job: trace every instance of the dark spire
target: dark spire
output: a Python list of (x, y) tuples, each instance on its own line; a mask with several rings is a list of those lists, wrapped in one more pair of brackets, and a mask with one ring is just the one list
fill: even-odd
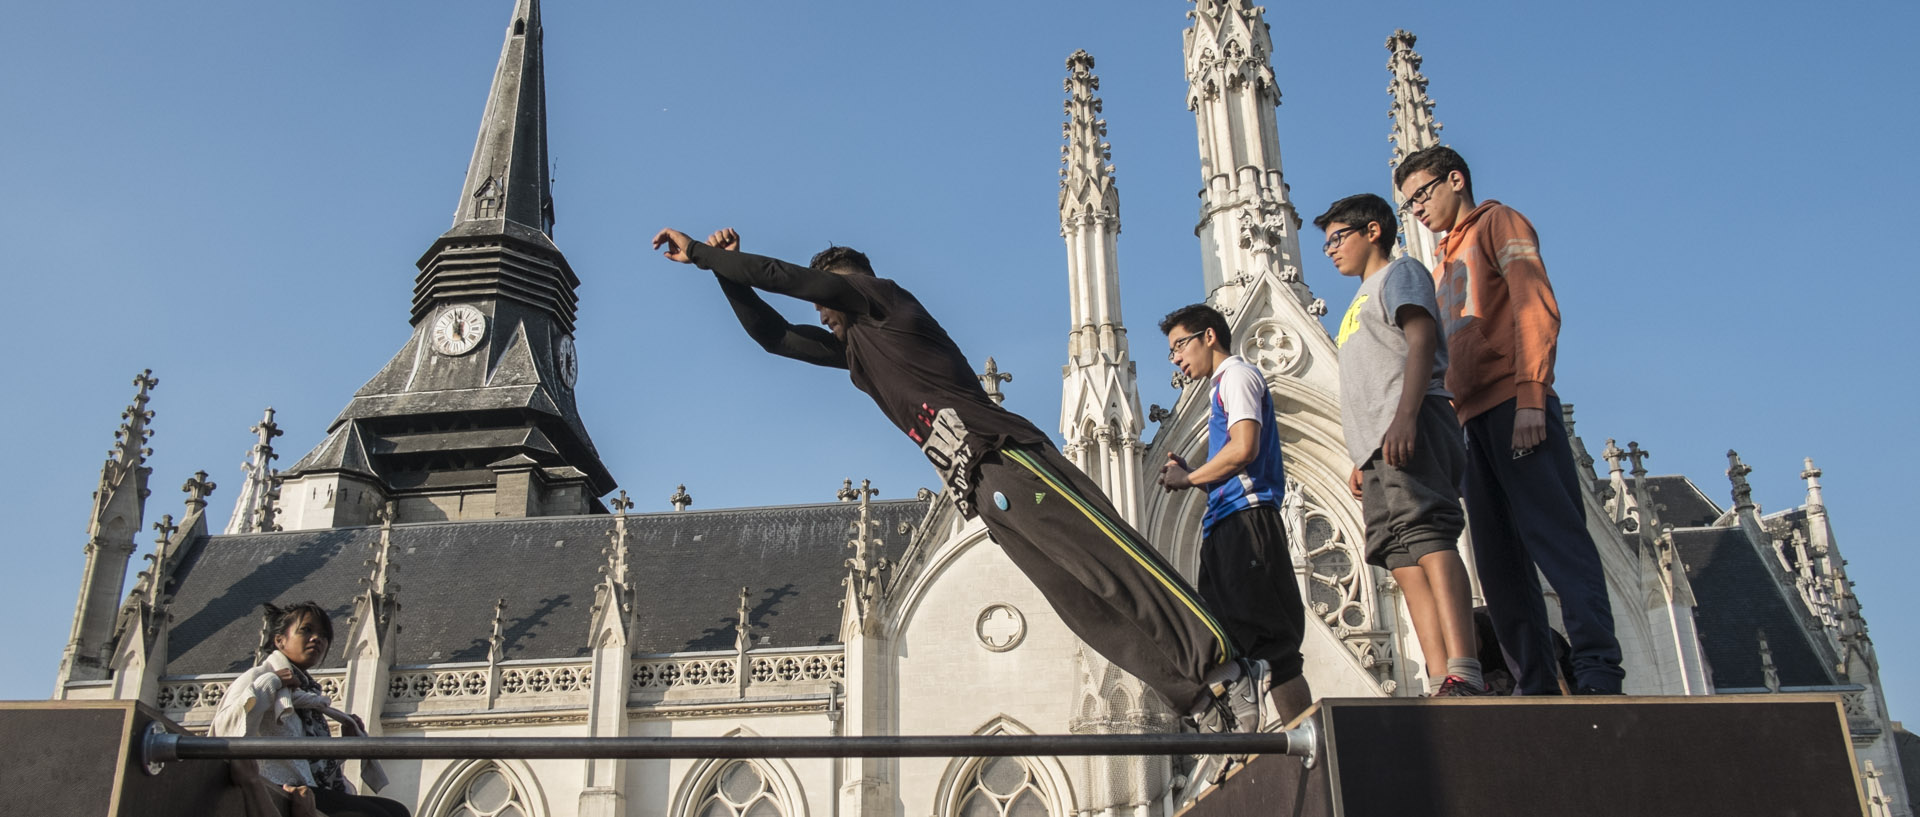
[[(359, 392), (328, 428), (329, 438), (282, 476), (290, 482), (330, 474), (353, 478), (380, 495), (354, 506), (366, 512), (388, 500), (399, 500), (400, 522), (419, 521), (436, 513), (407, 495), (462, 496), (452, 518), (604, 512), (598, 498), (618, 487), (601, 461), (578, 414), (573, 390), (577, 367), (573, 336), (579, 279), (551, 238), (553, 211), (547, 149), (541, 14), (538, 0), (515, 1), (452, 227), (420, 257), (411, 308), (412, 338)], [(343, 517), (336, 488), (314, 484), (285, 506), (295, 528), (366, 523), (365, 512)], [(476, 497), (493, 493), (492, 507)]]
[(571, 333), (575, 317), (579, 281), (552, 239), (554, 213), (547, 146), (542, 31), (538, 0), (516, 0), (451, 228), (420, 258), (411, 316), (416, 323), (449, 302), (488, 297), (508, 297), (550, 314), (561, 331)]
[(538, 0), (518, 0), (510, 21), (466, 178), (448, 235), (494, 235), (529, 230), (551, 237), (554, 220), (547, 150), (542, 38)]

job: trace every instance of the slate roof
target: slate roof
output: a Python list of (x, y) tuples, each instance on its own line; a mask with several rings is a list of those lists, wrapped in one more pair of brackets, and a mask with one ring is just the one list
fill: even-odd
[(1709, 526), (1723, 514), (1723, 510), (1711, 500), (1687, 477), (1678, 475), (1648, 476), (1646, 482), (1648, 491), (1655, 504), (1666, 506), (1659, 513), (1661, 522), (1678, 528), (1699, 527)]
[(1696, 597), (1696, 624), (1716, 688), (1755, 688), (1765, 686), (1757, 635), (1764, 630), (1782, 686), (1813, 686), (1839, 683), (1788, 604), (1799, 604), (1797, 596), (1790, 601), (1776, 580), (1777, 566), (1752, 545), (1740, 528), (1676, 529), (1672, 535)]
[[(826, 504), (629, 515), (628, 525), (638, 621), (634, 651), (644, 654), (726, 649), (734, 645), (739, 589), (750, 588), (752, 634), (772, 648), (836, 644), (850, 529), (859, 514), (855, 503)], [(505, 598), (506, 659), (551, 659), (586, 656), (593, 599), (615, 517), (595, 515), (394, 525), (392, 536), (400, 624), (395, 661), (400, 665), (484, 660), (495, 600)], [(168, 675), (234, 672), (249, 667), (260, 630), (259, 604), (314, 600), (331, 609), (338, 638), (344, 638), (350, 607), (381, 531), (365, 527), (206, 537), (193, 542), (178, 569), (169, 642)], [(872, 502), (876, 534), (885, 542), (881, 556), (898, 557), (908, 541), (898, 525), (919, 520), (928, 506), (917, 499)], [(338, 642), (322, 668), (342, 666), (344, 651)]]

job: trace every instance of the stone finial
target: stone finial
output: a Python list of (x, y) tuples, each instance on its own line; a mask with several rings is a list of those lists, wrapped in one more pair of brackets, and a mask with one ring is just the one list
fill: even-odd
[(108, 452), (109, 458), (103, 473), (103, 486), (117, 483), (122, 476), (132, 473), (143, 466), (146, 459), (152, 455), (152, 450), (145, 445), (153, 433), (148, 426), (155, 414), (146, 407), (150, 400), (150, 390), (160, 384), (148, 368), (132, 380), (137, 389), (133, 402), (121, 413), (122, 423), (115, 433), (115, 447)]
[(1813, 460), (1809, 457), (1804, 459), (1805, 467), (1799, 476), (1807, 483), (1807, 504), (1809, 513), (1824, 512), (1824, 506), (1822, 490), (1820, 479), (1823, 475), (1823, 471), (1815, 466)]
[(1615, 439), (1608, 438), (1601, 454), (1602, 459), (1609, 463), (1610, 474), (1619, 474), (1623, 472), (1624, 468), (1623, 464), (1627, 453), (1617, 447)]
[(244, 477), (235, 503), (234, 510), (225, 531), (230, 534), (272, 531), (281, 529), (275, 521), (278, 511), (275, 505), (279, 496), (278, 473), (271, 467), (271, 461), (279, 458), (272, 445), (273, 438), (285, 435), (274, 422), (275, 410), (271, 407), (266, 407), (261, 422), (249, 428), (257, 437), (246, 459), (241, 466)]
[(854, 556), (845, 562), (849, 572), (843, 582), (851, 591), (863, 629), (870, 631), (877, 625), (876, 611), (882, 590), (882, 574), (891, 567), (891, 563), (877, 554), (884, 542), (876, 535), (876, 523), (871, 516), (870, 500), (878, 491), (871, 488), (870, 480), (862, 480), (860, 488), (852, 490), (859, 500), (859, 516), (853, 526), (854, 533), (847, 546), (854, 550)]
[(684, 511), (692, 504), (693, 500), (686, 490), (685, 484), (679, 484), (676, 491), (669, 499), (669, 502), (676, 511)]
[(625, 516), (633, 508), (635, 504), (624, 490), (621, 490), (615, 498), (611, 499), (608, 503), (616, 515), (621, 516)]
[(1117, 232), (1118, 205), (1111, 162), (1111, 145), (1106, 140), (1108, 123), (1100, 116), (1104, 105), (1098, 95), (1099, 79), (1093, 72), (1094, 60), (1086, 51), (1073, 52), (1066, 62), (1068, 74), (1062, 85), (1068, 97), (1062, 104), (1066, 119), (1062, 127), (1063, 140), (1060, 191), (1060, 211), (1063, 233), (1070, 225), (1085, 219), (1112, 221)]
[(1414, 50), (1417, 36), (1405, 30), (1396, 30), (1387, 40), (1385, 46), (1391, 55), (1387, 66), (1392, 78), (1388, 89), (1391, 98), (1390, 117), (1393, 123), (1389, 138), (1394, 147), (1390, 166), (1395, 165), (1413, 152), (1439, 144), (1438, 133), (1444, 126), (1433, 118), (1434, 102), (1427, 93), (1429, 81), (1420, 71), (1424, 58)]
[[(359, 580), (375, 602), (392, 602), (399, 589), (392, 576), (399, 569), (393, 560), (392, 529), (397, 513), (396, 503), (389, 499), (374, 514), (380, 525), (379, 538), (369, 546), (373, 553), (371, 557), (363, 561), (363, 567), (367, 567), (367, 575)], [(398, 606), (394, 605), (382, 611), (383, 618)]]
[(1764, 683), (1769, 692), (1778, 693), (1781, 685), (1777, 667), (1764, 630), (1757, 631), (1759, 652)]
[(196, 471), (193, 477), (184, 484), (181, 490), (189, 495), (186, 501), (189, 515), (203, 511), (207, 504), (206, 499), (216, 488), (216, 484), (207, 480), (208, 474), (203, 471)]
[(1643, 461), (1650, 457), (1650, 453), (1640, 447), (1637, 441), (1630, 441), (1625, 457), (1632, 463), (1630, 473), (1636, 478), (1644, 478), (1648, 472), (1644, 467)]
[(738, 596), (739, 601), (736, 624), (736, 649), (741, 652), (745, 652), (751, 644), (749, 619), (750, 615), (750, 592), (748, 587), (741, 586)]
[(860, 497), (859, 491), (852, 487), (852, 481), (849, 477), (848, 479), (843, 480), (843, 486), (835, 494), (837, 500), (841, 502), (850, 502), (854, 501)]
[(917, 501), (923, 502), (927, 502), (932, 500), (935, 494), (930, 488), (922, 487), (916, 490), (915, 497)]
[(1756, 508), (1751, 495), (1752, 491), (1747, 477), (1752, 471), (1751, 467), (1744, 464), (1735, 450), (1730, 449), (1727, 453), (1729, 467), (1726, 472), (1732, 484), (1732, 495), (1734, 502), (1734, 511)]
[(506, 605), (504, 598), (499, 598), (494, 607), (491, 623), (490, 635), (488, 639), (488, 662), (491, 667), (497, 667), (504, 658), (504, 612)]
[(1006, 382), (1012, 382), (1013, 374), (999, 371), (995, 359), (990, 356), (987, 360), (984, 372), (976, 376), (982, 382), (984, 390), (996, 405), (1001, 405), (1005, 399), (999, 384)]
[(1158, 424), (1172, 418), (1173, 414), (1172, 411), (1157, 404), (1150, 404), (1148, 415), (1148, 421)]

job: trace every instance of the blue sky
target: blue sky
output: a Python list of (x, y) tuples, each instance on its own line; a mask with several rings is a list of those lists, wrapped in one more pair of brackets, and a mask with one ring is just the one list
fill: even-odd
[[(1064, 58), (1079, 47), (1096, 56), (1122, 200), (1121, 269), (1126, 320), (1141, 350), (1157, 347), (1156, 318), (1203, 295), (1193, 230), (1200, 177), (1181, 64), (1183, 2), (1107, 4), (719, 3), (550, 5), (545, 9), (551, 146), (556, 161), (557, 241), (580, 276), (580, 409), (609, 467), (643, 510), (662, 510), (680, 482), (703, 508), (829, 500), (843, 478), (871, 478), (887, 498), (935, 483), (923, 460), (839, 374), (766, 357), (740, 334), (706, 274), (652, 258), (644, 243), (657, 227), (740, 228), (750, 250), (801, 260), (831, 241), (859, 247), (925, 301), (972, 357), (1013, 372), (1008, 406), (1054, 428), (1066, 332), (1065, 263), (1055, 209)], [(1903, 53), (1870, 33), (1913, 30), (1920, 12), (1912, 3), (1854, 3), (1811, 17), (1808, 6), (1757, 3), (1593, 5), (1380, 3), (1271, 6), (1285, 174), (1305, 218), (1347, 193), (1388, 191), (1386, 36), (1398, 27), (1417, 32), (1445, 140), (1473, 162), (1477, 190), (1532, 217), (1564, 310), (1558, 385), (1595, 452), (1608, 436), (1642, 443), (1655, 473), (1684, 473), (1726, 505), (1725, 450), (1740, 449), (1765, 509), (1802, 502), (1801, 457), (1813, 456), (1880, 655), (1896, 718), (1920, 697), (1920, 655), (1908, 628), (1920, 612), (1906, 473), (1914, 459), (1913, 324), (1897, 312), (1920, 295), (1906, 258), (1916, 174), (1899, 139), (1919, 129)], [(11, 316), (1, 324), (6, 518), (0, 586), (0, 699), (48, 695), (76, 596), (90, 493), (137, 371), (155, 370), (152, 520), (180, 510), (179, 484), (202, 468), (218, 483), (213, 514), (223, 524), (260, 409), (279, 409), (283, 468), (320, 440), (327, 422), (405, 340), (414, 260), (450, 222), (511, 3), (59, 3), (9, 9), (10, 46), (0, 52), (0, 155), (7, 156), (0, 219)], [(1345, 304), (1356, 286), (1314, 255), (1306, 280), (1331, 305)], [(1172, 403), (1166, 372), (1142, 351), (1142, 403)]]

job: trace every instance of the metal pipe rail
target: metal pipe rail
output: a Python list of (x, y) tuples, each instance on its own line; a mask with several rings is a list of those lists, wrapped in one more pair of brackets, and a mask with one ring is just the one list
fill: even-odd
[(143, 760), (156, 773), (160, 764), (180, 760), (271, 759), (593, 759), (943, 757), (1154, 755), (1195, 754), (1288, 754), (1312, 766), (1318, 736), (1311, 720), (1289, 731), (1269, 733), (1208, 735), (1176, 734), (813, 737), (660, 738), (656, 737), (557, 738), (415, 738), (355, 737), (333, 738), (227, 738), (184, 735), (163, 731), (156, 723), (143, 740)]

